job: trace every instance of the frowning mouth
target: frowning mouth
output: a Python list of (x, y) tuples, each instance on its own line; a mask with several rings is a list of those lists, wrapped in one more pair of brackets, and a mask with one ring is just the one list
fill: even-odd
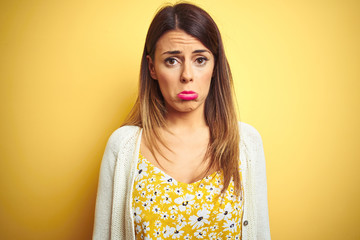
[(184, 91), (180, 92), (177, 96), (181, 99), (186, 101), (195, 100), (198, 96), (198, 94), (196, 92), (192, 91)]

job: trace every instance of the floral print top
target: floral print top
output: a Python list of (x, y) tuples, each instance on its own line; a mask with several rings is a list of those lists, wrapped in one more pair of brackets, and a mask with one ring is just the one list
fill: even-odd
[(136, 239), (154, 239), (158, 240), (165, 239), (241, 239), (241, 226), (243, 211), (243, 198), (234, 196), (234, 185), (232, 180), (223, 198), (220, 194), (223, 184), (223, 177), (220, 171), (214, 173), (196, 182), (190, 184), (179, 182), (156, 167), (147, 160), (140, 153), (136, 173), (132, 198), (132, 206), (133, 210)]

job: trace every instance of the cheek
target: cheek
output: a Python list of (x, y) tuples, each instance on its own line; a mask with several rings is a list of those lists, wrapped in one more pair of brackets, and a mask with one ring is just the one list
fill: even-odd
[(199, 73), (198, 77), (200, 78), (197, 78), (201, 80), (201, 84), (203, 88), (209, 88), (211, 83), (213, 73), (211, 69), (210, 70)]
[(176, 82), (179, 78), (181, 73), (181, 69), (180, 67), (176, 68), (168, 68), (165, 66), (158, 66), (158, 67), (156, 70), (156, 71), (158, 78), (164, 81), (169, 82)]
[(206, 75), (206, 79), (210, 85), (210, 83), (212, 78), (212, 71), (209, 71)]
[(157, 75), (158, 78), (157, 82), (158, 81), (160, 88), (161, 91), (163, 95), (168, 95), (172, 89), (173, 90), (177, 85), (177, 76), (176, 72), (172, 71), (173, 72), (167, 71), (159, 71)]

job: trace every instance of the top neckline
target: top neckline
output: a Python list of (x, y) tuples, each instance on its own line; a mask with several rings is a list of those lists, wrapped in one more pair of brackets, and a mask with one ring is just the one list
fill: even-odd
[(167, 178), (170, 179), (170, 178), (176, 182), (176, 183), (184, 185), (194, 185), (199, 184), (204, 181), (206, 180), (215, 178), (220, 172), (219, 170), (212, 173), (194, 182), (188, 183), (183, 182), (176, 180), (176, 179), (165, 172), (164, 171), (153, 164), (145, 157), (139, 151), (139, 155), (147, 164), (147, 165), (154, 169), (155, 171), (159, 172)]

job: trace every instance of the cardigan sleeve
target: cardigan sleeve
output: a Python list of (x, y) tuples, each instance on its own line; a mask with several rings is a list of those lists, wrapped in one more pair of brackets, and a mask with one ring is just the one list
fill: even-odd
[(111, 215), (112, 211), (113, 191), (113, 184), (115, 164), (117, 157), (117, 145), (116, 134), (112, 134), (107, 143), (101, 164), (99, 178), (97, 196), (96, 200), (95, 215), (93, 234), (93, 240), (106, 240), (110, 239), (111, 233)]
[(265, 159), (262, 140), (261, 136), (255, 128), (253, 128), (254, 132), (253, 131), (254, 143), (254, 153), (255, 157), (254, 158), (255, 162), (254, 167), (255, 195), (255, 199), (256, 211), (257, 211), (256, 215), (257, 231), (256, 230), (257, 239), (262, 240), (266, 240), (270, 239), (270, 234), (269, 219), (268, 210), (267, 189), (266, 170)]
[(270, 234), (267, 197), (267, 188), (266, 173), (265, 160), (263, 146), (261, 137), (259, 133), (255, 128), (248, 124), (240, 122), (239, 126), (240, 126), (241, 139), (243, 150), (247, 153), (242, 157), (246, 158), (244, 171), (245, 175), (244, 181), (246, 180), (245, 201), (250, 201), (246, 204), (247, 218), (249, 224), (244, 230), (243, 235), (243, 239), (255, 240), (270, 240)]

